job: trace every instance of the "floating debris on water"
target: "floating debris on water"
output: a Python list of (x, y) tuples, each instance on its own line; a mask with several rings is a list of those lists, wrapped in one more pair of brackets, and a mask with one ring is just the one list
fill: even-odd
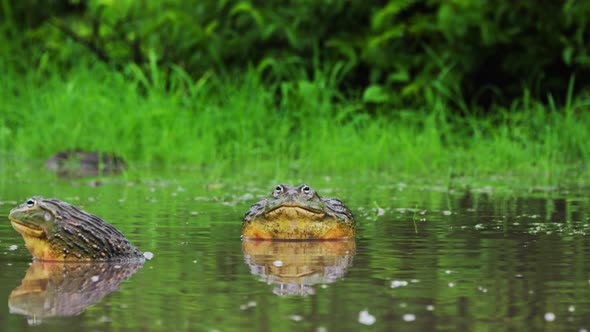
[(548, 313), (545, 313), (544, 317), (545, 321), (550, 322), (554, 321), (556, 319), (556, 315), (555, 314), (551, 312), (546, 312)]
[(390, 288), (394, 288), (403, 287), (408, 285), (408, 283), (407, 281), (403, 281), (393, 280), (395, 281), (391, 281)]
[(8, 250), (13, 251), (18, 249), (18, 246), (16, 245), (10, 245), (8, 248)]
[(154, 254), (150, 252), (144, 252), (143, 256), (148, 260), (151, 260), (154, 256)]
[(573, 223), (567, 222), (569, 223), (546, 222), (548, 223), (534, 223), (530, 225), (533, 226), (529, 228), (528, 233), (532, 235), (544, 234), (548, 235), (554, 233), (568, 235), (580, 235), (585, 236), (590, 230), (587, 224)]
[(247, 193), (239, 197), (240, 199), (245, 201), (249, 200), (254, 199), (254, 195), (250, 193)]
[(434, 305), (427, 305), (426, 308), (427, 311), (434, 311), (435, 307)]
[(240, 305), (240, 309), (243, 310), (250, 309), (248, 308), (256, 307), (256, 302), (254, 301), (250, 301), (245, 304)]
[(273, 263), (274, 266), (279, 267), (283, 266), (283, 262), (279, 260), (275, 261)]
[(403, 214), (404, 213), (408, 212), (413, 213), (419, 213), (423, 214), (427, 212), (424, 210), (419, 209), (415, 208), (396, 208), (395, 210), (399, 213)]
[(99, 277), (100, 276), (97, 275), (93, 276), (90, 278), (92, 282), (96, 282), (99, 281)]
[(303, 320), (303, 317), (300, 315), (299, 315), (293, 314), (295, 315), (291, 315), (290, 314), (289, 319), (296, 322), (299, 322)]
[(575, 310), (575, 306), (574, 305), (570, 305), (568, 308), (569, 313), (570, 312), (574, 312)]
[(404, 314), (403, 316), (403, 320), (407, 322), (411, 322), (416, 320), (416, 315), (414, 314)]
[(448, 210), (444, 210), (443, 212), (442, 210), (442, 214), (446, 216), (448, 216), (452, 214), (452, 212)]
[(478, 291), (485, 293), (487, 293), (488, 289), (484, 287), (480, 286), (476, 289), (478, 289)]
[(376, 319), (375, 317), (368, 312), (368, 310), (363, 310), (359, 312), (359, 317), (358, 319), (359, 323), (366, 325), (371, 325), (375, 323)]

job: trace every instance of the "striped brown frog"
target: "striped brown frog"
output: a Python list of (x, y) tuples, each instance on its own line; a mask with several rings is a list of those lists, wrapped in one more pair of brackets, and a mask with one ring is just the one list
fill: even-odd
[(307, 185), (292, 186), (281, 184), (276, 187), (270, 198), (266, 198), (252, 205), (243, 218), (242, 237), (246, 239), (285, 239), (289, 240), (306, 239), (340, 239), (353, 238), (355, 234), (355, 223), (351, 211), (338, 199), (319, 196), (317, 192)]
[(9, 218), (14, 229), (20, 233), (23, 237), (27, 248), (35, 259), (51, 261), (107, 261), (114, 260), (119, 261), (143, 259), (143, 253), (131, 244), (120, 231), (100, 218), (85, 211), (75, 206), (57, 199), (45, 199), (39, 196), (35, 196), (10, 211)]

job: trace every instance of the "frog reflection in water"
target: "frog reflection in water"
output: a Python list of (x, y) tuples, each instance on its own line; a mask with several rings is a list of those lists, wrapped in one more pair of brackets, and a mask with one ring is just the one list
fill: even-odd
[(250, 273), (259, 276), (261, 281), (275, 285), (273, 293), (280, 296), (291, 295), (307, 296), (315, 293), (314, 285), (332, 283), (343, 277), (353, 262), (356, 246), (354, 239), (339, 241), (266, 241), (244, 240), (242, 246), (245, 262), (250, 268)]
[(281, 184), (276, 187), (270, 198), (266, 198), (254, 204), (245, 215), (243, 220), (242, 237), (246, 239), (285, 239), (289, 240), (302, 239), (347, 239), (355, 237), (355, 224), (352, 214), (342, 201), (333, 198), (321, 197), (310, 187), (304, 184), (296, 187)]
[(51, 317), (61, 317), (78, 315), (84, 311), (88, 306), (98, 302), (106, 295), (118, 289), (120, 284), (129, 278), (142, 267), (143, 262), (123, 262), (119, 263), (93, 262), (56, 262), (34, 261), (27, 271), (20, 285), (11, 292), (8, 301), (10, 313), (18, 314), (27, 316), (29, 324), (36, 325)]
[(24, 203), (10, 211), (9, 218), (14, 229), (20, 233), (23, 237), (27, 248), (35, 259), (51, 261), (119, 261), (140, 260), (144, 259), (143, 253), (132, 245), (117, 229), (100, 218), (65, 202), (55, 199), (47, 199), (37, 196), (29, 199)]

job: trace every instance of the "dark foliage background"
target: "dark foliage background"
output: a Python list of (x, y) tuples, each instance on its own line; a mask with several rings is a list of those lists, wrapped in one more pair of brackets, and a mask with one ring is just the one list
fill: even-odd
[[(313, 78), (319, 71), (335, 82), (344, 96), (361, 96), (366, 103), (406, 107), (422, 106), (435, 96), (444, 98), (459, 111), (496, 104), (510, 104), (526, 92), (539, 99), (549, 96), (558, 101), (564, 101), (568, 92), (580, 94), (587, 91), (590, 65), (589, 42), (590, 1), (422, 0), (363, 1), (359, 0), (286, 0), (264, 1), (206, 0), (87, 0), (1, 0), (0, 14), (4, 64), (23, 70), (66, 70), (82, 59), (95, 59), (124, 70), (132, 64), (147, 72), (155, 65), (166, 70), (181, 68), (194, 78), (209, 72), (219, 75), (232, 75), (253, 67), (267, 83)], [(574, 77), (576, 91), (568, 91), (570, 83)]]

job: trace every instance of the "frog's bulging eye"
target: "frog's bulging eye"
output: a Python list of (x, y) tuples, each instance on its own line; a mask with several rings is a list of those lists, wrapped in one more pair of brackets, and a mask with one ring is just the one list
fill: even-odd
[(26, 204), (28, 208), (32, 208), (35, 204), (35, 201), (32, 199), (28, 199), (30, 200), (27, 200)]
[(279, 186), (276, 186), (275, 191), (276, 194), (279, 194), (283, 192), (283, 187), (281, 185), (277, 185)]
[(311, 192), (311, 188), (309, 186), (305, 185), (304, 185), (301, 190), (303, 190), (301, 191), (305, 194), (309, 194)]

